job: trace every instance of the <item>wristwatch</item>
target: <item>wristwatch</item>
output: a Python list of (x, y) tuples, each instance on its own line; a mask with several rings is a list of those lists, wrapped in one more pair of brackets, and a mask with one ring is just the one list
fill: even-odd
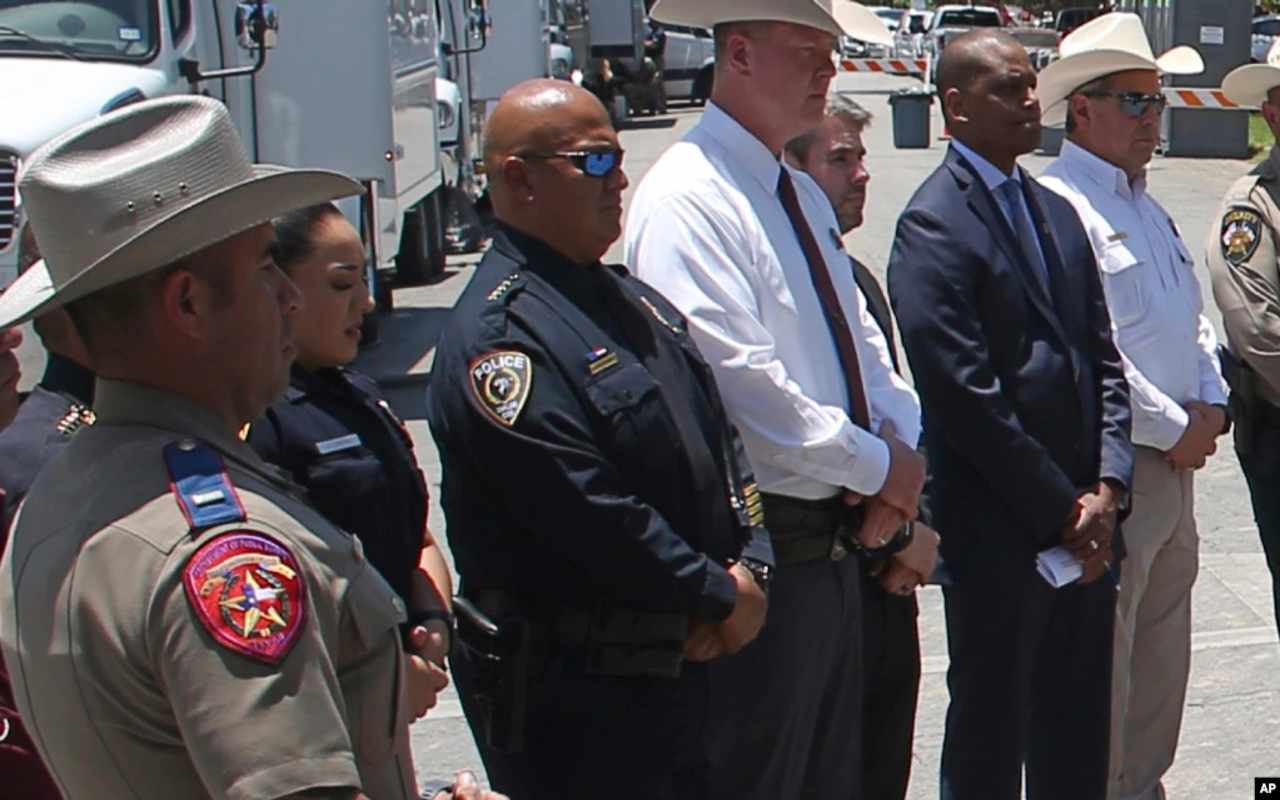
[(755, 582), (766, 596), (768, 596), (773, 578), (773, 567), (768, 564), (752, 558), (744, 557), (739, 562), (742, 566), (750, 572)]
[[(861, 548), (868, 558), (875, 560), (886, 559), (904, 550), (911, 542), (914, 535), (914, 521), (907, 521), (890, 540), (880, 547), (874, 548)], [(857, 542), (856, 538), (852, 541)]]
[(443, 608), (435, 608), (431, 609), (409, 610), (407, 614), (408, 620), (400, 626), (404, 640), (408, 642), (410, 632), (416, 627), (421, 626), (430, 621), (437, 620), (444, 622), (448, 630), (449, 638), (447, 650), (451, 651), (456, 632), (456, 618), (452, 612)]

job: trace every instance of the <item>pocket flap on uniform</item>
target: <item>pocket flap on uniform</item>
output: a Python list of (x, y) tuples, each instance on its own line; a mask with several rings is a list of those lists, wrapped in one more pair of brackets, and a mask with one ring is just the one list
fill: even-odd
[(353, 578), (347, 593), (346, 606), (358, 634), (367, 649), (374, 649), (382, 638), (389, 635), (399, 637), (399, 624), (407, 620), (407, 611), (403, 601), (381, 577), (373, 567), (366, 562), (364, 568)]
[(1117, 274), (1134, 266), (1139, 262), (1130, 249), (1123, 241), (1118, 241), (1107, 246), (1099, 260), (1099, 267), (1105, 274)]
[(601, 414), (608, 415), (634, 405), (657, 387), (654, 377), (640, 363), (630, 363), (620, 370), (609, 372), (587, 386), (587, 392), (593, 404)]

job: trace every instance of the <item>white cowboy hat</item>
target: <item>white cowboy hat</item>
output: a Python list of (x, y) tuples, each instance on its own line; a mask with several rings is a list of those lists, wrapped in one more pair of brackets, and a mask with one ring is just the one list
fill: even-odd
[(650, 13), (650, 18), (663, 23), (710, 29), (721, 22), (776, 21), (802, 25), (826, 31), (837, 36), (846, 35), (859, 41), (889, 45), (893, 42), (892, 35), (877, 16), (853, 0), (659, 0)]
[(225, 107), (216, 100), (193, 95), (140, 102), (77, 126), (36, 150), (25, 164), (19, 187), (42, 257), (0, 295), (0, 327), (10, 326), (95, 292), (165, 266), (291, 210), (360, 193), (360, 184), (338, 173), (251, 164)]
[(1157, 59), (1153, 54), (1141, 20), (1135, 13), (1113, 12), (1098, 17), (1077, 29), (1062, 40), (1059, 48), (1060, 58), (1043, 69), (1039, 75), (1037, 93), (1041, 100), (1043, 125), (1056, 126), (1065, 123), (1068, 97), (1082, 85), (1117, 72), (1132, 70), (1150, 70), (1171, 74), (1197, 74), (1204, 71), (1204, 62), (1196, 49), (1185, 45), (1172, 48)]
[(1222, 81), (1222, 91), (1232, 102), (1245, 106), (1259, 106), (1265, 101), (1270, 90), (1280, 85), (1280, 40), (1276, 40), (1268, 51), (1265, 63), (1244, 65), (1233, 70)]

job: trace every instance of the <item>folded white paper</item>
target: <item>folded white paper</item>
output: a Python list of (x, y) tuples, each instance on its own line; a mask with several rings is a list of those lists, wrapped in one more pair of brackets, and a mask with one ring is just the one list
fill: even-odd
[(1053, 588), (1060, 588), (1078, 580), (1083, 574), (1083, 565), (1064, 546), (1057, 546), (1038, 553), (1037, 559), (1037, 571)]

